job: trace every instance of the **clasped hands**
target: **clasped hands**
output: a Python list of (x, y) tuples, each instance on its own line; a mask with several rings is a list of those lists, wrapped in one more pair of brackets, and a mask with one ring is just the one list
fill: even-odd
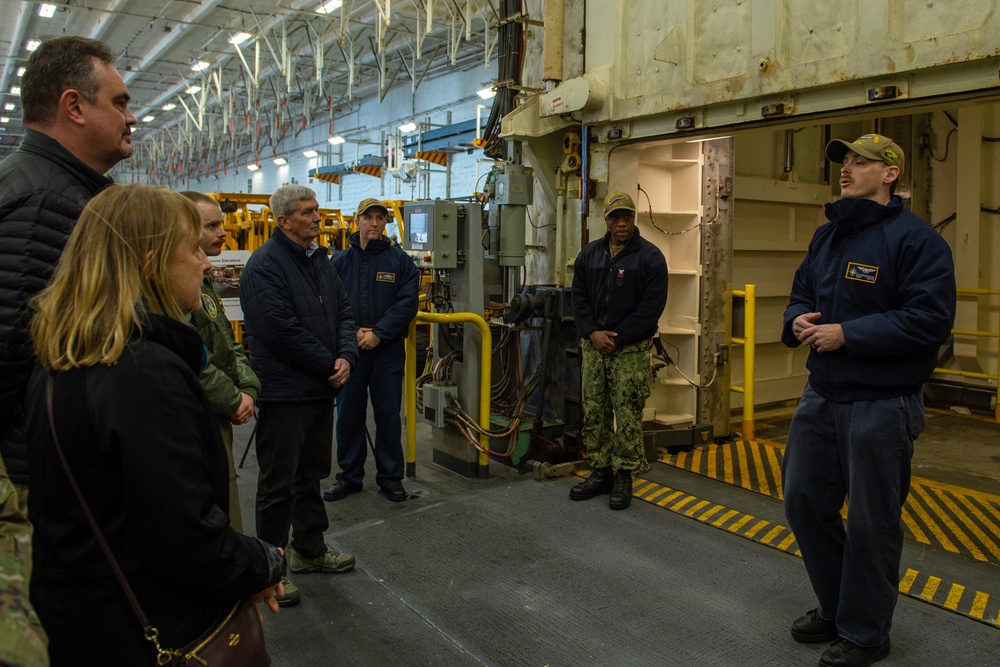
[(821, 315), (821, 312), (809, 312), (796, 317), (792, 325), (792, 333), (801, 344), (810, 346), (818, 352), (832, 352), (845, 346), (845, 342), (843, 330), (841, 324), (815, 324)]

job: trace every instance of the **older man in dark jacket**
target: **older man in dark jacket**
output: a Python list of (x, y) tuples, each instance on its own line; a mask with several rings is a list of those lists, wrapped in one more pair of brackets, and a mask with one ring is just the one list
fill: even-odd
[(359, 347), (359, 363), (338, 399), (337, 434), (338, 462), (342, 470), (337, 476), (337, 482), (324, 492), (324, 499), (335, 501), (361, 490), (367, 451), (365, 444), (367, 406), (370, 393), (376, 426), (374, 456), (376, 464), (376, 482), (385, 497), (394, 502), (405, 501), (408, 496), (402, 484), (404, 461), (401, 439), (400, 409), (405, 356), (403, 339), (417, 311), (420, 271), (409, 256), (384, 236), (388, 211), (379, 199), (367, 198), (360, 203), (355, 215), (359, 230), (349, 238), (349, 247), (334, 256), (333, 263), (345, 284), (357, 326), (356, 336)]
[[(132, 153), (130, 131), (136, 120), (128, 108), (129, 94), (124, 82), (113, 66), (115, 57), (103, 42), (77, 37), (62, 37), (46, 41), (29, 57), (21, 83), (25, 135), (19, 148), (0, 163), (0, 454), (0, 496), (3, 500), (0, 525), (0, 579), (10, 582), (0, 601), (0, 662), (35, 664), (44, 653), (44, 640), (28, 601), (17, 590), (31, 560), (26, 544), (14, 545), (29, 533), (25, 507), (28, 478), (27, 440), (23, 403), (34, 356), (27, 330), (30, 314), (27, 301), (47, 285), (73, 226), (89, 199), (113, 182), (103, 174)], [(21, 499), (13, 493), (12, 482), (19, 488)]]
[[(335, 398), (359, 358), (349, 299), (324, 247), (317, 246), (321, 219), (314, 191), (300, 185), (287, 185), (276, 190), (269, 203), (277, 225), (270, 239), (252, 255), (240, 279), (240, 298), (247, 330), (251, 365), (261, 382), (256, 442), (259, 471), (256, 505), (256, 526), (258, 538), (284, 548), (292, 528), (290, 571), (341, 573), (354, 568), (355, 558), (333, 551), (325, 545), (323, 534), (329, 525), (319, 483), (331, 473)], [(278, 604), (293, 604), (301, 598), (297, 588), (285, 579), (285, 595)]]

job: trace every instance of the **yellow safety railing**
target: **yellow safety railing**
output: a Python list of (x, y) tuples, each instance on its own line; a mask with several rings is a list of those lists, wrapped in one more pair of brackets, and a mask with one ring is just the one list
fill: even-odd
[(744, 379), (743, 386), (730, 385), (731, 391), (743, 394), (743, 411), (742, 434), (743, 438), (748, 440), (754, 438), (755, 434), (754, 409), (755, 339), (755, 317), (756, 297), (754, 284), (747, 284), (743, 290), (732, 290), (733, 297), (742, 297), (745, 303), (744, 314), (744, 338), (731, 338), (731, 344), (740, 344), (744, 346)]
[[(418, 321), (433, 323), (453, 323), (470, 322), (476, 325), (481, 335), (481, 354), (479, 423), (483, 431), (488, 431), (490, 427), (490, 394), (492, 383), (491, 373), (492, 367), (492, 334), (486, 321), (479, 315), (470, 312), (452, 313), (438, 313), (418, 312), (415, 318), (410, 321), (408, 335), (405, 341), (404, 398), (405, 435), (406, 439), (405, 454), (407, 477), (415, 476), (416, 447), (416, 326)], [(488, 436), (481, 433), (479, 437), (481, 447), (479, 450), (478, 463), (481, 470), (489, 465), (488, 455), (484, 451), (489, 445)]]
[[(997, 394), (994, 419), (1000, 424), (1000, 349), (998, 349), (998, 374), (992, 374), (941, 368), (934, 368), (935, 373), (945, 374), (980, 379), (997, 380)], [(986, 331), (953, 329), (952, 334), (958, 336), (985, 337), (1000, 338), (1000, 331)], [(980, 296), (1000, 295), (1000, 290), (973, 288), (957, 288), (957, 295)]]

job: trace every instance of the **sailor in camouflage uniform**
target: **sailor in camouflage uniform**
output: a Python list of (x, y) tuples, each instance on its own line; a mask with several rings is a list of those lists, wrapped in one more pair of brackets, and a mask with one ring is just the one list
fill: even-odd
[(610, 492), (609, 507), (617, 510), (629, 507), (632, 493), (632, 473), (644, 460), (642, 428), (642, 412), (650, 392), (651, 372), (650, 356), (651, 340), (657, 333), (658, 321), (666, 305), (668, 277), (665, 258), (657, 247), (641, 237), (635, 225), (635, 205), (629, 194), (614, 192), (607, 197), (604, 207), (607, 235), (583, 247), (575, 262), (571, 301), (575, 320), (581, 333), (583, 421), (581, 435), (592, 471), (588, 479), (570, 489), (571, 500), (584, 500)]
[[(231, 326), (225, 314), (211, 274), (205, 274), (202, 284), (202, 309), (191, 314), (191, 322), (201, 335), (208, 352), (208, 362), (201, 376), (201, 382), (219, 422), (228, 457), (230, 480), (230, 522), (234, 530), (243, 534), (243, 529), (233, 452), (233, 425), (245, 424), (253, 415), (255, 402), (260, 390), (260, 382), (251, 368), (242, 350), (242, 345), (234, 342)], [(218, 203), (206, 195), (191, 191), (181, 193), (195, 203), (203, 220), (202, 248), (209, 257), (219, 256), (227, 235), (223, 226), (224, 216)]]
[(28, 522), (26, 509), (21, 506), (16, 488), (8, 477), (2, 458), (0, 458), (0, 665), (19, 667), (41, 667), (49, 665), (46, 636), (29, 601), (28, 588), (31, 571), (31, 527)]

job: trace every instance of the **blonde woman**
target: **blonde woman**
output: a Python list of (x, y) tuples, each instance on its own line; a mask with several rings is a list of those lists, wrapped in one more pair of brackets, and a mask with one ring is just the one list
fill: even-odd
[(198, 379), (205, 353), (200, 336), (183, 320), (201, 305), (200, 284), (208, 262), (200, 247), (201, 219), (196, 207), (179, 194), (148, 186), (126, 185), (109, 188), (92, 199), (79, 218), (49, 286), (36, 299), (31, 334), (39, 362), (31, 378), (27, 399), (31, 485), (29, 507), (34, 526), (31, 598), (49, 636), (52, 665), (76, 664), (99, 655), (105, 664), (154, 664), (155, 653), (95, 537), (58, 457), (50, 431), (45, 398), (47, 377), (52, 375), (54, 427), (74, 477), (139, 602), (165, 647), (178, 648), (196, 638), (237, 601), (255, 595), (276, 612), (275, 592), (285, 563), (280, 549), (230, 529), (227, 462), (216, 422)]

